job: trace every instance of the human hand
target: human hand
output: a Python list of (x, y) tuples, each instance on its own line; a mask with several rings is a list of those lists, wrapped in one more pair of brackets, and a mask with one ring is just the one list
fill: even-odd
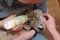
[(55, 31), (56, 27), (55, 20), (50, 14), (44, 14), (45, 19), (44, 22), (46, 26), (47, 29), (50, 30), (54, 29)]
[(20, 35), (16, 38), (12, 40), (28, 40), (32, 38), (35, 34), (35, 31), (33, 30), (29, 31), (25, 31), (23, 30), (18, 33)]
[(46, 27), (51, 34), (54, 40), (60, 40), (60, 34), (56, 29), (55, 19), (49, 14), (45, 14), (45, 16), (44, 14), (45, 18), (44, 22), (46, 26)]
[[(1, 28), (5, 29), (6, 31), (7, 29), (4, 28), (4, 22), (14, 18), (16, 17), (16, 15), (12, 15), (2, 20), (0, 24), (1, 24)], [(13, 31), (17, 31), (21, 29), (23, 24), (20, 24), (15, 27), (10, 29), (9, 30)]]

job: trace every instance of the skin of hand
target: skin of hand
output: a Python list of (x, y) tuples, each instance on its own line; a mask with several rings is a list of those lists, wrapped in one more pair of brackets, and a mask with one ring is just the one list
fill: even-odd
[(33, 30), (29, 31), (25, 31), (23, 30), (18, 33), (20, 35), (16, 38), (12, 40), (28, 40), (32, 38), (35, 34), (35, 31)]
[(46, 26), (47, 29), (49, 30), (56, 29), (56, 26), (54, 17), (53, 17), (49, 14), (44, 14), (45, 19), (44, 22)]
[(55, 19), (49, 14), (44, 14), (45, 20), (44, 18), (44, 22), (46, 26), (46, 27), (51, 34), (54, 39), (55, 40), (60, 40), (60, 35), (58, 31), (56, 29)]
[[(5, 29), (3, 25), (4, 25), (4, 22), (16, 17), (16, 15), (12, 15), (6, 18), (1, 21), (0, 22), (0, 28), (7, 30), (8, 29)], [(17, 31), (20, 30), (22, 28), (23, 24), (20, 24), (15, 27), (11, 29), (8, 30)], [(17, 29), (18, 29), (18, 30), (17, 30)]]

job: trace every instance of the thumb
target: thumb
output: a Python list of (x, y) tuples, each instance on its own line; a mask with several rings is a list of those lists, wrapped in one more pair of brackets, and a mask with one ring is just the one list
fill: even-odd
[(34, 30), (30, 30), (32, 31), (27, 32), (25, 38), (26, 36), (26, 40), (30, 39), (31, 38), (35, 35), (35, 31)]
[(13, 40), (28, 40), (34, 36), (35, 35), (35, 31), (33, 30), (29, 31), (21, 31), (19, 37), (18, 37), (15, 39)]
[(16, 17), (16, 14), (12, 15), (6, 18), (11, 18), (9, 19)]
[(4, 21), (10, 20), (11, 19), (15, 17), (16, 17), (15, 13), (14, 15), (12, 15), (3, 20)]

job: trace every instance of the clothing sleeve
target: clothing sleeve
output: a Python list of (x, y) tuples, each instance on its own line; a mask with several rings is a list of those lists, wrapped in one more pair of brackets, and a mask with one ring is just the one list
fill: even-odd
[(42, 2), (35, 4), (35, 8), (38, 9), (42, 10), (43, 13), (48, 13), (48, 9), (46, 4), (47, 0), (42, 0)]

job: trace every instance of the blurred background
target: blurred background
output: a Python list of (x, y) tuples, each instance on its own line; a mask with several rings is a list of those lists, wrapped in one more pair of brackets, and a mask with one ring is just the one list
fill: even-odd
[[(59, 33), (60, 33), (60, 0), (47, 0), (47, 4), (49, 13), (50, 14), (55, 18), (56, 22), (56, 26)], [(52, 36), (50, 34), (46, 29), (44, 32), (43, 30), (43, 34), (49, 39), (47, 40), (53, 40)]]

